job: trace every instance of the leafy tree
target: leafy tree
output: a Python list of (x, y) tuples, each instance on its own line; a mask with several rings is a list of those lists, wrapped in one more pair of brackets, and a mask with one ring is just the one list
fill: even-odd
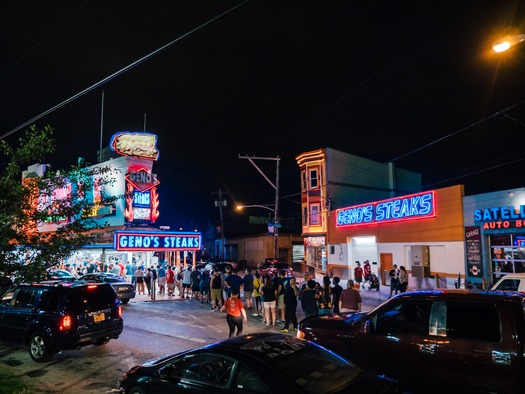
[[(6, 276), (14, 278), (15, 283), (43, 278), (46, 270), (60, 263), (74, 252), (96, 241), (96, 230), (105, 227), (95, 219), (97, 207), (113, 203), (122, 196), (111, 197), (106, 195), (105, 188), (114, 182), (115, 169), (108, 166), (98, 166), (88, 167), (81, 164), (66, 170), (47, 171), (40, 177), (35, 174), (23, 174), (28, 165), (45, 162), (45, 158), (53, 153), (56, 146), (53, 137), (54, 130), (49, 125), (42, 129), (32, 126), (19, 141), (19, 146), (11, 147), (5, 140), (0, 140), (0, 152), (5, 158), (5, 168), (0, 174), (0, 272)], [(57, 222), (56, 231), (40, 231), (46, 223)], [(93, 193), (94, 185), (101, 193)]]

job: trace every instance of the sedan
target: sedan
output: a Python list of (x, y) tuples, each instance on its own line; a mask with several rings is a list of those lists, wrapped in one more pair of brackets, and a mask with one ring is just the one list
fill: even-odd
[(158, 394), (180, 392), (219, 393), (244, 392), (259, 393), (364, 393), (397, 393), (397, 382), (383, 376), (372, 375), (339, 356), (314, 343), (283, 334), (265, 333), (257, 333), (227, 339), (199, 348), (154, 359), (132, 368), (126, 373), (120, 383), (121, 392), (128, 394), (136, 394), (149, 392)]
[(97, 273), (86, 274), (78, 279), (78, 280), (82, 281), (100, 283), (109, 283), (114, 289), (123, 305), (128, 303), (130, 299), (135, 297), (135, 288), (133, 284), (127, 282), (125, 279), (118, 275), (110, 273), (97, 272)]

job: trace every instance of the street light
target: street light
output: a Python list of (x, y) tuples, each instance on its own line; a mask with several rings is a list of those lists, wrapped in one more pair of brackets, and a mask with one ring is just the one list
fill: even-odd
[(524, 41), (525, 41), (525, 34), (519, 34), (521, 35), (509, 36), (508, 36), (493, 43), (492, 48), (495, 52), (502, 52), (507, 50), (512, 46), (520, 43)]
[(274, 213), (275, 214), (276, 210), (265, 205), (237, 205), (236, 209), (239, 210), (241, 210), (245, 208), (261, 208), (266, 209)]

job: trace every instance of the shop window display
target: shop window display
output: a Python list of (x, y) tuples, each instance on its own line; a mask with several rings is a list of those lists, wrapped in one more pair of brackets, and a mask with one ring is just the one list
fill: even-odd
[(507, 273), (512, 273), (525, 272), (525, 235), (521, 234), (499, 234), (497, 235), (491, 235), (489, 240), (490, 244), (493, 279), (494, 283)]

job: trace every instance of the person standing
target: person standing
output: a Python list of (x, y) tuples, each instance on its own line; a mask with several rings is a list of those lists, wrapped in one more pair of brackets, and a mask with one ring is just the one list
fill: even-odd
[(146, 286), (148, 293), (148, 295), (151, 295), (151, 288), (153, 279), (153, 275), (152, 271), (150, 267), (148, 267), (144, 276), (144, 282)]
[(369, 260), (365, 260), (363, 267), (364, 280), (365, 282), (370, 280), (371, 270), (371, 264), (370, 266)]
[(361, 267), (359, 262), (357, 262), (354, 271), (354, 279), (356, 283), (360, 286), (362, 281), (363, 281), (363, 270)]
[(285, 322), (285, 305), (284, 300), (285, 286), (288, 281), (288, 278), (286, 278), (286, 270), (280, 270), (278, 274), (277, 283), (277, 311), (279, 319), (276, 322), (280, 324)]
[(340, 311), (340, 306), (339, 304), (340, 296), (343, 290), (343, 288), (339, 285), (340, 279), (339, 277), (335, 276), (333, 279), (333, 286), (332, 290), (333, 296), (333, 312), (335, 313), (339, 313)]
[(201, 303), (205, 303), (204, 302), (205, 299), (207, 303), (210, 301), (210, 274), (208, 270), (204, 269), (203, 269), (199, 277), (199, 286)]
[(302, 292), (301, 297), (301, 306), (306, 318), (307, 317), (314, 316), (318, 315), (318, 311), (316, 295), (316, 290), (317, 284), (314, 279), (310, 279), (306, 284), (305, 288)]
[(398, 294), (399, 288), (399, 269), (398, 269), (396, 264), (394, 264), (392, 268), (389, 272), (390, 284), (390, 293), (389, 298), (391, 298), (393, 294)]
[(188, 265), (182, 272), (182, 298), (190, 299), (189, 298), (189, 297), (191, 290), (191, 266)]
[(276, 309), (277, 289), (275, 286), (273, 281), (267, 273), (264, 279), (262, 287), (262, 292), (264, 312), (264, 317), (265, 321), (263, 321), (267, 326), (276, 325)]
[(172, 268), (172, 266), (168, 266), (168, 270), (166, 272), (166, 281), (168, 296), (171, 297), (175, 295), (175, 275), (176, 275)]
[(244, 297), (246, 305), (246, 309), (249, 310), (253, 309), (253, 303), (252, 299), (254, 290), (254, 277), (252, 273), (251, 272), (251, 267), (250, 269), (249, 267), (245, 269), (245, 274), (243, 278), (242, 279), (242, 284), (244, 293)]
[(131, 283), (135, 285), (136, 283), (136, 278), (135, 273), (137, 269), (137, 265), (136, 262), (133, 262), (130, 269), (131, 275)]
[(224, 304), (221, 308), (221, 311), (227, 313), (227, 321), (229, 328), (229, 339), (233, 336), (237, 327), (236, 337), (237, 336), (241, 335), (243, 330), (243, 323), (247, 322), (246, 312), (243, 305), (242, 301), (239, 297), (239, 290), (234, 287), (231, 291), (231, 296), (226, 300)]
[(362, 300), (359, 291), (354, 288), (354, 281), (350, 279), (347, 282), (347, 288), (342, 291), (341, 296), (339, 302), (339, 308), (342, 313), (349, 312), (361, 312)]
[(332, 314), (332, 289), (330, 285), (331, 284), (330, 277), (326, 275), (323, 278), (323, 285), (317, 288), (316, 292), (316, 296), (318, 304), (318, 315)]
[(243, 283), (243, 279), (238, 275), (238, 273), (237, 269), (234, 269), (224, 280), (226, 287), (228, 298), (231, 296), (231, 291), (235, 289), (238, 290), (238, 291), (240, 295), (240, 289)]
[(298, 326), (296, 312), (298, 301), (297, 301), (299, 294), (299, 289), (296, 284), (296, 278), (292, 276), (285, 286), (284, 296), (285, 312), (285, 321), (284, 328), (280, 330), (283, 332), (289, 332), (289, 327), (291, 322), (294, 331), (296, 331)]
[(215, 268), (214, 274), (211, 278), (210, 282), (211, 306), (211, 311), (218, 310), (222, 307), (222, 290), (224, 285), (222, 276), (219, 270)]
[(157, 265), (157, 270), (158, 280), (159, 290), (158, 294), (161, 295), (165, 295), (166, 281), (166, 270), (161, 264)]
[(190, 276), (191, 280), (192, 300), (199, 300), (200, 296), (200, 276), (201, 272), (197, 269), (195, 269), (191, 272)]
[(255, 310), (253, 314), (254, 317), (262, 316), (262, 303), (261, 294), (259, 291), (261, 287), (262, 280), (258, 271), (256, 271), (254, 278), (253, 285), (254, 287), (253, 294), (255, 301)]
[(398, 278), (399, 282), (399, 292), (402, 293), (406, 292), (408, 284), (408, 274), (404, 266), (400, 266), (399, 269), (399, 274)]
[(137, 286), (137, 290), (139, 295), (143, 295), (145, 294), (144, 281), (144, 272), (141, 267), (137, 267), (136, 271), (135, 272), (135, 279)]

